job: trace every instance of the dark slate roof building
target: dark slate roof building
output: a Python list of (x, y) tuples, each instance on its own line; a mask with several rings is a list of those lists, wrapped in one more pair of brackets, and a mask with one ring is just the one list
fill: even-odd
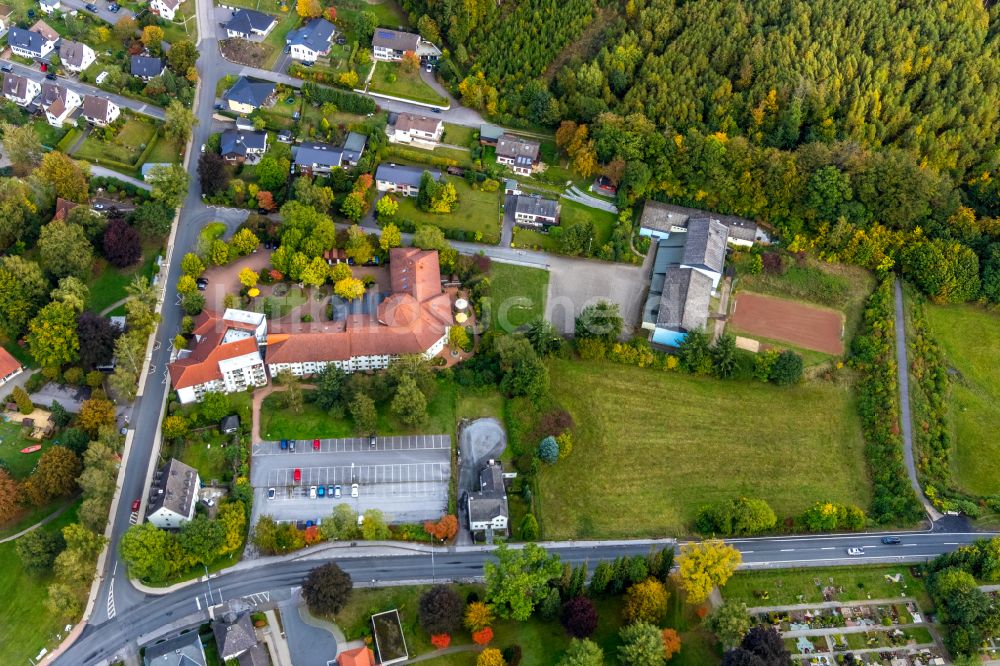
[(239, 35), (249, 39), (253, 34), (264, 34), (268, 32), (276, 21), (272, 16), (261, 12), (249, 9), (239, 9), (230, 19), (225, 25), (227, 32), (232, 33), (231, 36)]
[(509, 509), (502, 469), (498, 461), (491, 460), (480, 472), (479, 478), (480, 484), (480, 490), (468, 493), (468, 511), (470, 531), (476, 532), (505, 531), (508, 525)]
[(256, 644), (255, 646), (244, 652), (239, 655), (238, 660), (239, 666), (269, 666), (271, 662), (267, 652), (260, 644)]
[(212, 627), (221, 660), (226, 661), (236, 657), (258, 645), (249, 613), (245, 613), (237, 617), (231, 614), (213, 622)]
[(163, 70), (163, 62), (161, 58), (136, 55), (132, 55), (130, 61), (130, 70), (132, 75), (146, 79), (152, 78), (160, 75)]
[(12, 27), (8, 33), (8, 43), (12, 48), (16, 48), (26, 52), (41, 56), (43, 51), (43, 46), (46, 42), (45, 38), (37, 32), (16, 27)]
[(376, 171), (376, 181), (378, 181), (400, 185), (407, 185), (414, 188), (418, 188), (423, 174), (426, 171), (431, 173), (434, 180), (440, 179), (440, 172), (436, 170), (427, 168), (392, 164), (380, 164)]
[(367, 136), (353, 131), (348, 133), (343, 146), (343, 155), (344, 161), (352, 165), (356, 165), (363, 153), (367, 143)]
[(711, 213), (705, 211), (647, 200), (640, 221), (640, 228), (665, 234), (686, 229), (690, 220), (708, 217), (717, 220), (727, 227), (730, 242), (747, 245), (757, 241), (767, 242), (768, 238), (766, 233), (758, 228), (757, 224), (748, 219), (736, 216)]
[(266, 150), (267, 138), (266, 132), (248, 132), (230, 129), (223, 132), (220, 139), (220, 154), (228, 160), (244, 159), (251, 154), (261, 154)]
[(326, 51), (335, 32), (335, 26), (328, 20), (321, 18), (315, 18), (302, 27), (289, 33), (286, 39), (286, 43), (294, 46), (297, 45), (305, 47), (312, 51), (321, 53)]
[(166, 528), (179, 527), (182, 522), (190, 520), (193, 515), (199, 488), (199, 479), (197, 471), (192, 467), (172, 457), (157, 473), (147, 510), (147, 519), (157, 527)]
[(418, 34), (403, 32), (382, 28), (377, 28), (372, 39), (372, 44), (373, 48), (379, 48), (388, 49), (399, 52), (405, 52), (407, 51), (416, 52), (420, 38)]
[(272, 82), (255, 80), (241, 76), (231, 88), (224, 95), (225, 100), (258, 108), (267, 104), (275, 92), (275, 86)]
[(342, 166), (343, 152), (340, 147), (328, 143), (316, 142), (306, 142), (296, 146), (294, 164), (301, 171), (327, 171)]
[(559, 205), (556, 200), (544, 198), (536, 195), (522, 195), (516, 197), (515, 208), (515, 213), (519, 213), (550, 218), (557, 218), (559, 210)]
[(220, 432), (224, 434), (232, 434), (239, 430), (240, 424), (240, 420), (238, 416), (234, 414), (230, 414), (223, 418), (220, 423)]
[(694, 268), (699, 268), (721, 274), (725, 259), (727, 240), (727, 228), (719, 221), (707, 218), (695, 218), (688, 221), (687, 237), (681, 264)]
[(144, 666), (206, 666), (207, 662), (201, 642), (198, 631), (194, 630), (154, 645), (146, 645), (143, 662)]
[(656, 327), (685, 332), (703, 329), (707, 322), (711, 295), (713, 287), (711, 278), (694, 269), (672, 266), (667, 269), (656, 319)]

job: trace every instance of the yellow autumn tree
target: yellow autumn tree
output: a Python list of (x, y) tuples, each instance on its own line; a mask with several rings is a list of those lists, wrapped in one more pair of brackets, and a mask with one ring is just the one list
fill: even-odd
[(305, 18), (314, 18), (319, 17), (322, 13), (322, 7), (319, 0), (297, 0), (296, 6), (296, 10), (299, 16)]
[(702, 542), (685, 544), (681, 546), (681, 553), (677, 560), (678, 570), (675, 575), (679, 585), (685, 591), (688, 603), (695, 605), (703, 603), (709, 596), (715, 587), (724, 585), (734, 573), (741, 562), (741, 555), (739, 551), (720, 540), (710, 540)]

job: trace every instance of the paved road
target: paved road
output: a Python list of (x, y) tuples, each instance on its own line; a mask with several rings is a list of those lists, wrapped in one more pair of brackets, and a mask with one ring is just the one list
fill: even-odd
[(935, 509), (926, 498), (920, 485), (917, 473), (913, 448), (912, 421), (909, 393), (909, 380), (903, 297), (901, 281), (896, 277), (894, 284), (895, 310), (895, 339), (898, 383), (900, 391), (900, 412), (901, 428), (904, 445), (904, 459), (911, 486), (914, 492), (933, 522), (940, 519), (943, 515)]
[(107, 8), (110, 3), (105, 0), (93, 0), (93, 4), (97, 6), (97, 12), (92, 12), (84, 7), (91, 0), (61, 0), (61, 4), (99, 18), (113, 26), (118, 20), (124, 16), (131, 16), (132, 11), (123, 7), (117, 14), (112, 12)]
[[(128, 108), (135, 112), (160, 120), (164, 120), (164, 112), (161, 108), (142, 101), (107, 92), (91, 85), (81, 83), (74, 78), (58, 77), (58, 83), (81, 95), (92, 95), (110, 99), (122, 108)], [(41, 84), (46, 82), (45, 75), (37, 68), (29, 67), (10, 60), (0, 59), (0, 62), (11, 65), (15, 74), (24, 76)]]
[[(335, 560), (352, 576), (357, 587), (373, 580), (378, 584), (396, 581), (421, 582), (474, 579), (481, 576), (483, 562), (491, 557), (488, 550), (476, 547), (436, 550), (433, 558), (426, 552), (349, 547), (345, 544), (331, 548), (325, 548), (294, 558), (268, 558), (242, 563), (210, 580), (215, 604), (271, 590), (287, 595), (290, 588), (297, 586), (308, 571), (324, 561)], [(903, 535), (903, 545), (881, 547), (878, 535), (750, 539), (732, 541), (743, 552), (745, 568), (763, 568), (785, 566), (824, 566), (832, 564), (918, 562), (983, 536), (979, 534), (942, 534), (931, 532)], [(90, 666), (119, 653), (123, 645), (132, 643), (141, 637), (143, 642), (157, 638), (160, 628), (169, 627), (172, 631), (186, 624), (193, 625), (207, 620), (208, 584), (202, 581), (161, 596), (144, 597), (141, 612), (121, 613), (114, 619), (86, 629), (81, 638), (55, 663), (76, 666)], [(671, 545), (673, 540), (658, 541), (592, 542), (546, 544), (549, 551), (572, 563), (588, 562), (592, 569), (597, 562), (623, 555), (645, 554), (653, 547)], [(845, 547), (863, 545), (867, 554), (861, 558), (846, 558)]]

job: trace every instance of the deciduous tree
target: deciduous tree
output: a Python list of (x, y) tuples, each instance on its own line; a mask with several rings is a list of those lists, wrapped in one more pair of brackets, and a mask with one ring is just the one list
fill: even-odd
[(494, 620), (494, 615), (492, 610), (485, 602), (477, 601), (467, 605), (463, 619), (463, 624), (468, 631), (472, 632), (476, 632), (492, 624)]
[(738, 646), (750, 628), (751, 620), (745, 603), (729, 600), (713, 612), (709, 617), (706, 625), (709, 630), (713, 632), (724, 647), (729, 648)]
[(92, 247), (81, 226), (56, 219), (42, 227), (38, 243), (39, 255), (41, 265), (49, 275), (57, 279), (71, 275), (83, 279), (88, 278), (93, 260)]
[(317, 614), (337, 614), (349, 599), (353, 588), (352, 578), (335, 563), (331, 562), (315, 568), (309, 572), (302, 585), (302, 595), (312, 613)]
[(43, 151), (41, 143), (32, 124), (27, 123), (20, 125), (16, 125), (3, 121), (0, 126), (4, 151), (10, 160), (16, 174), (22, 176), (26, 175), (41, 162)]
[(461, 628), (464, 605), (462, 600), (452, 587), (445, 585), (436, 585), (428, 590), (420, 597), (418, 609), (418, 616), (421, 627), (430, 634), (451, 634)]
[(194, 127), (198, 124), (198, 120), (193, 111), (177, 99), (173, 99), (167, 106), (164, 112), (165, 116), (163, 129), (166, 136), (171, 137), (178, 143), (186, 142)]
[(0, 523), (3, 523), (11, 519), (19, 510), (19, 504), (21, 499), (18, 484), (10, 475), (6, 469), (0, 468)]
[(703, 603), (715, 587), (724, 585), (732, 575), (741, 562), (741, 556), (739, 551), (721, 541), (710, 540), (681, 545), (681, 555), (677, 558), (678, 570), (677, 574), (679, 585), (685, 591), (687, 603), (695, 605)]
[(418, 388), (415, 380), (409, 376), (404, 376), (400, 380), (391, 404), (391, 410), (403, 423), (413, 427), (423, 424), (427, 418), (427, 402), (425, 396)]
[(505, 661), (500, 650), (495, 648), (488, 648), (479, 653), (476, 660), (476, 666), (506, 666)]
[(89, 169), (83, 164), (74, 160), (60, 151), (52, 151), (42, 156), (41, 165), (33, 173), (34, 177), (43, 182), (51, 184), (55, 191), (56, 196), (78, 203), (87, 203), (89, 195), (88, 174)]
[[(394, 219), (398, 212), (399, 208), (398, 200), (389, 195), (385, 195), (376, 202), (376, 211), (379, 220), (389, 220)], [(382, 238), (385, 238), (386, 227), (383, 227)], [(399, 228), (393, 227), (397, 233)], [(389, 249), (384, 246), (383, 249)]]
[(182, 165), (176, 164), (153, 167), (146, 179), (151, 186), (153, 199), (162, 203), (167, 209), (176, 209), (182, 204), (188, 192), (188, 175)]
[(139, 233), (122, 219), (115, 219), (108, 226), (104, 233), (102, 242), (104, 255), (112, 265), (121, 268), (133, 265), (141, 259), (142, 255), (141, 239)]
[(571, 641), (568, 649), (562, 659), (558, 662), (558, 666), (603, 666), (605, 662), (603, 650), (597, 644), (590, 640), (579, 640), (574, 638)]
[(363, 297), (365, 292), (364, 284), (361, 280), (354, 278), (346, 278), (339, 281), (334, 284), (334, 293), (341, 298), (349, 301)]
[(208, 196), (213, 196), (227, 189), (232, 178), (232, 168), (220, 154), (213, 152), (206, 152), (201, 154), (198, 165), (198, 174), (202, 192)]
[(563, 605), (560, 618), (563, 626), (570, 635), (576, 638), (589, 638), (597, 628), (598, 620), (598, 613), (592, 601), (588, 597), (579, 596), (571, 599)]
[(164, 36), (164, 31), (160, 27), (153, 25), (146, 25), (142, 31), (141, 40), (144, 46), (155, 52), (159, 52)]
[[(56, 558), (65, 547), (65, 538), (60, 530), (35, 529), (16, 540), (16, 549), (24, 569), (31, 574), (37, 575), (50, 572)], [(2, 480), (6, 472), (0, 470), (0, 486), (2, 486)], [(2, 487), (0, 487), (0, 498), (2, 498)]]
[(349, 404), (349, 411), (355, 424), (355, 428), (359, 435), (363, 435), (373, 433), (376, 427), (377, 415), (375, 404), (369, 396), (362, 392), (357, 392)]
[(44, 451), (38, 462), (34, 471), (23, 484), (28, 497), (35, 506), (43, 504), (53, 497), (68, 496), (77, 490), (77, 478), (80, 474), (81, 464), (79, 457), (67, 448), (60, 446), (52, 446)]
[(296, 11), (300, 17), (309, 19), (321, 16), (323, 8), (319, 0), (297, 0), (296, 7)]
[(391, 532), (381, 511), (377, 509), (369, 509), (364, 512), (361, 528), (362, 536), (365, 540), (388, 540), (391, 536)]
[(112, 402), (102, 397), (92, 397), (81, 404), (78, 419), (78, 426), (93, 437), (97, 437), (101, 427), (114, 424), (116, 418), (115, 407)]
[(455, 515), (450, 514), (444, 516), (437, 522), (427, 520), (424, 524), (424, 528), (427, 533), (436, 539), (443, 540), (454, 538), (458, 530), (458, 521)]
[(41, 365), (58, 367), (75, 361), (78, 357), (80, 345), (76, 329), (76, 313), (72, 306), (59, 302), (53, 302), (43, 307), (29, 323), (28, 346), (33, 358)]
[(521, 550), (512, 550), (502, 543), (494, 552), (497, 562), (487, 561), (484, 565), (484, 575), (487, 589), (486, 597), (492, 608), (500, 617), (521, 621), (526, 621), (546, 591), (548, 580), (558, 575), (562, 569), (558, 555), (549, 555), (542, 547), (529, 543)]
[(42, 271), (38, 264), (19, 256), (5, 256), (0, 261), (0, 326), (9, 337), (18, 338), (44, 301), (48, 290), (48, 284)]
[(664, 658), (669, 661), (673, 656), (681, 650), (681, 640), (677, 630), (670, 628), (666, 628), (661, 631), (664, 645)]
[(662, 666), (665, 650), (661, 631), (653, 625), (645, 622), (640, 622), (627, 625), (621, 630), (619, 634), (623, 644), (619, 646), (618, 651), (619, 660), (623, 663), (632, 666)]
[(632, 585), (626, 592), (623, 608), (623, 615), (627, 622), (647, 622), (653, 624), (658, 624), (666, 612), (669, 595), (663, 583), (656, 579), (650, 578), (644, 581)]

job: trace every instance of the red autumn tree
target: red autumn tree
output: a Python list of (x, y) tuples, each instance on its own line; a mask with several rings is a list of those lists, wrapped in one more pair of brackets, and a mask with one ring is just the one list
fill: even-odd
[(271, 192), (264, 190), (266, 191), (259, 191), (257, 197), (258, 207), (267, 211), (273, 211), (276, 206)]
[(443, 649), (447, 648), (450, 644), (451, 640), (451, 636), (448, 634), (436, 634), (431, 636), (431, 643), (438, 649)]
[(443, 516), (438, 522), (428, 521), (424, 522), (424, 528), (427, 533), (436, 539), (440, 540), (451, 539), (457, 534), (458, 528), (458, 524), (457, 517), (451, 514)]
[(328, 21), (332, 22), (336, 21), (337, 14), (336, 7), (330, 6), (324, 10), (325, 15)]
[(475, 643), (479, 645), (486, 645), (494, 638), (494, 632), (490, 627), (486, 627), (478, 631), (473, 633), (472, 638)]

